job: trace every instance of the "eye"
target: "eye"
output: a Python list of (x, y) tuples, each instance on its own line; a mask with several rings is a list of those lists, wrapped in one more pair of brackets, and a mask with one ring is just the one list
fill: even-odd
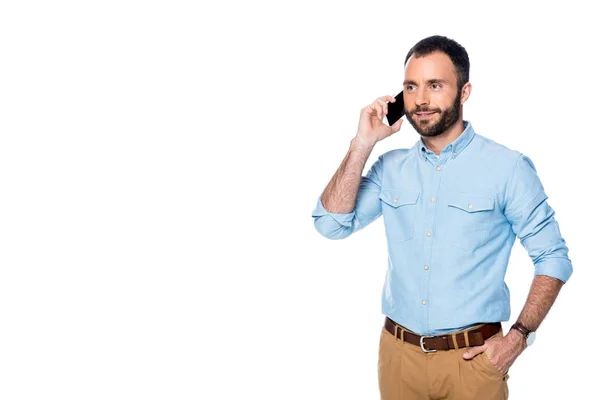
[(409, 84), (410, 85), (406, 85), (406, 90), (413, 90), (414, 86)]
[(442, 87), (440, 86), (442, 85), (440, 85), (436, 83), (434, 83), (433, 85), (432, 83), (432, 88), (436, 89), (436, 90)]

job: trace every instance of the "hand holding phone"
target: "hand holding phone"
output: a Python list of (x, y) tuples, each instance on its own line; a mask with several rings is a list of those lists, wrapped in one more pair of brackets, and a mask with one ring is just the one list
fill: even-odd
[[(404, 110), (403, 103), (403, 95), (402, 92), (394, 98), (388, 95), (379, 97), (372, 103), (361, 110), (357, 135), (359, 142), (372, 146), (389, 136), (399, 131), (403, 122), (400, 118), (403, 114)], [(389, 126), (382, 121), (387, 114), (389, 120), (393, 119), (394, 123), (390, 123)], [(398, 101), (402, 104), (398, 107), (395, 103)], [(392, 115), (390, 117), (390, 109)]]

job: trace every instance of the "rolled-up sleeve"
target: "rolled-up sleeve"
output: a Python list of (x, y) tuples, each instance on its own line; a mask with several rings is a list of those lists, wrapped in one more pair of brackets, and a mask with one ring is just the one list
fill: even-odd
[(532, 160), (527, 156), (520, 154), (511, 178), (506, 189), (506, 205), (504, 213), (514, 232), (534, 263), (534, 275), (545, 275), (554, 277), (566, 283), (572, 273), (573, 269), (571, 261), (568, 257), (568, 249), (561, 235), (558, 224), (554, 217), (555, 213), (547, 201), (547, 197)]
[(318, 197), (317, 204), (312, 213), (316, 230), (325, 237), (331, 239), (342, 239), (363, 228), (378, 218), (381, 214), (381, 205), (379, 197), (381, 189), (381, 183), (383, 163), (383, 156), (380, 156), (373, 164), (365, 176), (362, 176), (358, 191), (354, 210), (348, 213), (335, 213), (327, 211), (324, 207), (321, 200), (321, 196)]

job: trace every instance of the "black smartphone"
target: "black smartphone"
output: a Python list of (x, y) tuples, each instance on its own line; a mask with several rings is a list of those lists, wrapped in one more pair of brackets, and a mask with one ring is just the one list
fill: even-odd
[(404, 108), (403, 91), (395, 96), (395, 102), (388, 102), (387, 104), (388, 108), (388, 112), (386, 116), (390, 126), (399, 120), (404, 114)]

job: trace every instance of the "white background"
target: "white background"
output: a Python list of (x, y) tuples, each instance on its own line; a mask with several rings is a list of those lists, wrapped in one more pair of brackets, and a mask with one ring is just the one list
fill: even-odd
[[(463, 111), (478, 133), (528, 155), (535, 163), (569, 250), (575, 271), (539, 330), (537, 340), (510, 368), (510, 399), (594, 397), (598, 364), (598, 174), (598, 24), (588, 2), (569, 1), (558, 5), (520, 1), (515, 3), (302, 1), (298, 2), (67, 1), (3, 2), (0, 16), (0, 399), (377, 399), (377, 346), (382, 323), (380, 299), (387, 259), (382, 218), (343, 241), (330, 241), (317, 234), (311, 216), (317, 199), (345, 155), (357, 127), (360, 109), (381, 95), (396, 95), (404, 78), (403, 60), (410, 47), (422, 38), (438, 33), (457, 40), (470, 52), (472, 93)], [(506, 277), (512, 296), (512, 320), (502, 323), (506, 332), (521, 310), (533, 276), (533, 264), (517, 240)], [(400, 132), (376, 145), (366, 168), (386, 150), (412, 146), (419, 136), (406, 121)]]

